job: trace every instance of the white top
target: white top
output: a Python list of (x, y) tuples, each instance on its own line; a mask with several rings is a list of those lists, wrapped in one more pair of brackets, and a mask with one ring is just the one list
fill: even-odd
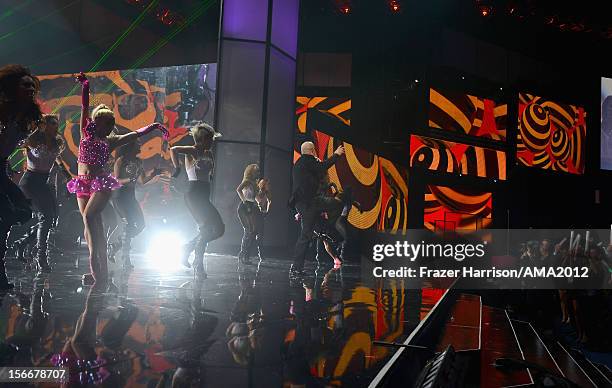
[(185, 164), (187, 176), (189, 181), (201, 181), (210, 182), (210, 180), (214, 164), (211, 153), (208, 152), (202, 156), (196, 157), (191, 157), (188, 155), (185, 156)]
[(255, 202), (255, 191), (252, 184), (248, 184), (242, 188), (242, 193), (245, 200), (251, 202)]

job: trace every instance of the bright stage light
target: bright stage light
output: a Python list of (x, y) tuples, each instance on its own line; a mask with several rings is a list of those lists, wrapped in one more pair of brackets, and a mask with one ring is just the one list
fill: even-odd
[(154, 266), (159, 272), (175, 272), (182, 269), (180, 262), (182, 247), (186, 241), (183, 236), (176, 232), (171, 230), (166, 230), (158, 233), (153, 236), (148, 245), (146, 256), (150, 264)]

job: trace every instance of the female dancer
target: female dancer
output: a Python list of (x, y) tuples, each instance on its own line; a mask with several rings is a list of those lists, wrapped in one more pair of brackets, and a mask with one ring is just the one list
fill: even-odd
[(214, 139), (220, 136), (211, 126), (205, 123), (200, 123), (192, 128), (191, 133), (196, 145), (190, 146), (175, 146), (170, 148), (171, 159), (175, 170), (172, 177), (176, 177), (180, 174), (178, 154), (185, 154), (185, 167), (189, 182), (189, 187), (185, 197), (186, 204), (199, 227), (199, 233), (195, 247), (194, 268), (196, 277), (207, 278), (204, 254), (208, 243), (222, 236), (225, 230), (225, 226), (218, 211), (210, 201), (210, 184), (214, 163), (213, 155), (211, 149)]
[(102, 219), (102, 212), (110, 200), (112, 190), (120, 187), (120, 183), (109, 173), (103, 169), (113, 149), (137, 140), (141, 136), (149, 133), (155, 129), (161, 130), (166, 141), (168, 137), (168, 130), (157, 122), (125, 135), (109, 136), (115, 125), (114, 113), (103, 103), (93, 110), (91, 119), (88, 115), (89, 107), (89, 82), (84, 74), (80, 73), (76, 80), (82, 84), (81, 139), (79, 146), (78, 167), (78, 176), (67, 183), (69, 193), (76, 193), (78, 205), (85, 225), (85, 236), (89, 250), (90, 273), (83, 275), (83, 281), (88, 284), (100, 281), (105, 283), (108, 279), (106, 241)]
[(27, 234), (13, 244), (13, 249), (17, 252), (22, 252), (24, 246), (32, 239), (36, 238), (36, 251), (35, 258), (39, 272), (50, 272), (51, 269), (48, 262), (47, 247), (51, 228), (55, 225), (57, 214), (57, 203), (53, 192), (47, 182), (52, 168), (64, 146), (64, 141), (58, 133), (58, 115), (48, 114), (43, 116), (41, 126), (26, 140), (27, 169), (19, 183), (20, 188), (27, 198), (31, 200), (38, 221)]
[(116, 152), (116, 158), (114, 164), (114, 173), (122, 187), (115, 191), (111, 203), (113, 207), (122, 220), (123, 224), (123, 231), (117, 242), (111, 244), (109, 259), (113, 260), (113, 256), (119, 249), (123, 248), (123, 267), (127, 269), (133, 268), (130, 257), (131, 240), (140, 233), (141, 233), (145, 226), (144, 216), (135, 195), (136, 183), (145, 184), (155, 177), (160, 174), (161, 170), (155, 169), (150, 175), (146, 175), (143, 169), (142, 162), (137, 156), (140, 148), (137, 141), (119, 147)]
[(40, 84), (37, 78), (26, 68), (20, 65), (8, 65), (0, 68), (0, 291), (13, 288), (12, 284), (8, 282), (5, 266), (6, 241), (11, 225), (26, 222), (31, 218), (31, 211), (28, 201), (21, 191), (10, 179), (7, 174), (7, 168), (8, 158), (20, 142), (28, 136), (36, 127), (42, 116), (40, 108), (35, 98)]
[[(249, 255), (253, 243), (257, 242), (258, 251), (260, 260), (263, 260), (261, 248), (262, 244), (262, 238), (263, 216), (268, 211), (270, 202), (268, 195), (268, 186), (265, 180), (260, 178), (260, 170), (258, 164), (250, 164), (245, 168), (242, 181), (236, 190), (241, 201), (237, 210), (238, 217), (243, 227), (244, 232), (238, 257), (239, 262), (245, 264), (251, 264)], [(265, 190), (260, 190), (260, 182), (262, 183), (261, 187)]]

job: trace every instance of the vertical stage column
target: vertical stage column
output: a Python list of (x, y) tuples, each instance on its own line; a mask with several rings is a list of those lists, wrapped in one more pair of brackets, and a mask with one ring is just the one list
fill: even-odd
[(272, 208), (265, 222), (265, 246), (272, 251), (284, 250), (287, 244), (289, 216), (286, 204), (289, 196), (292, 152), (292, 141), (293, 125), (299, 10), (299, 0), (223, 0), (219, 50), (218, 97), (216, 108), (216, 127), (223, 135), (216, 147), (216, 164), (213, 197), (226, 225), (226, 235), (213, 244), (213, 250), (236, 253), (242, 236), (242, 228), (235, 213), (239, 202), (234, 190), (242, 179), (244, 167), (251, 163), (259, 163), (264, 175), (271, 180), (273, 201)]

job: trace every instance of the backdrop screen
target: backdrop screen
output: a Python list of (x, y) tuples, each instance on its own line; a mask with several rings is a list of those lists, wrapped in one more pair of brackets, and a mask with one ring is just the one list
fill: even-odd
[(489, 227), (492, 222), (492, 193), (443, 186), (427, 185), (425, 192), (424, 221), (425, 228), (435, 231), (445, 230), (450, 231), (458, 230), (467, 231), (472, 231)]
[(492, 100), (463, 93), (452, 92), (439, 89), (430, 88), (428, 116), (429, 127), (435, 128), (467, 135), (502, 141), (506, 141), (507, 123), (507, 104), (499, 104)]
[(600, 164), (602, 169), (608, 170), (612, 170), (612, 78), (602, 78), (601, 82), (601, 155)]
[(372, 228), (380, 231), (403, 232), (407, 230), (407, 202), (408, 190), (407, 169), (373, 153), (359, 148), (335, 138), (325, 133), (325, 128), (311, 129), (308, 124), (307, 116), (309, 109), (317, 109), (326, 111), (348, 127), (350, 123), (350, 100), (340, 98), (312, 97), (297, 97), (296, 120), (296, 130), (298, 134), (294, 152), (294, 163), (300, 157), (299, 150), (301, 142), (310, 140), (314, 142), (316, 146), (318, 157), (323, 160), (331, 156), (338, 145), (344, 144), (347, 156), (342, 158), (329, 170), (330, 181), (336, 184), (340, 190), (350, 187), (354, 194), (354, 199), (361, 204), (361, 213), (355, 206), (351, 209), (348, 219), (350, 224), (356, 228), (364, 230)]
[(506, 156), (505, 152), (493, 149), (419, 136), (412, 134), (410, 142), (410, 163), (412, 167), (418, 167), (443, 173), (469, 175), (485, 178), (489, 178), (502, 180), (506, 180)]
[(517, 163), (524, 166), (535, 167), (548, 170), (561, 171), (574, 174), (584, 174), (585, 159), (586, 113), (584, 108), (574, 105), (564, 104), (548, 99), (525, 93), (519, 93), (519, 130), (517, 136)]

